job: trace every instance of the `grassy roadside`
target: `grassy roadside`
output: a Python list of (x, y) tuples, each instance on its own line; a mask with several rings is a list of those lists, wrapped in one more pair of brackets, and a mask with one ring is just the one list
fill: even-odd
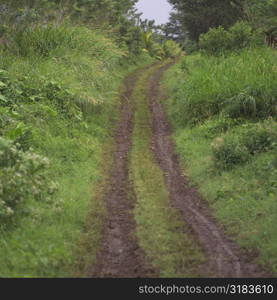
[[(87, 261), (91, 262), (95, 257), (104, 211), (103, 205), (98, 196), (105, 176), (103, 164), (109, 164), (108, 158), (103, 158), (104, 149), (111, 140), (111, 120), (117, 119), (118, 89), (124, 76), (137, 67), (131, 64), (127, 66), (123, 64), (123, 54), (113, 41), (102, 34), (84, 27), (66, 27), (60, 28), (44, 28), (50, 32), (47, 36), (50, 45), (59, 45), (58, 48), (44, 49), (48, 55), (41, 56), (33, 46), (45, 41), (43, 28), (35, 34), (33, 30), (21, 38), (25, 45), (26, 53), (4, 53), (0, 58), (0, 68), (5, 70), (1, 75), (3, 99), (5, 107), (0, 107), (0, 136), (6, 139), (16, 138), (25, 146), (33, 148), (34, 153), (48, 158), (50, 163), (45, 173), (46, 177), (54, 181), (58, 187), (57, 191), (51, 196), (43, 194), (36, 200), (31, 193), (15, 207), (14, 217), (0, 224), (0, 277), (57, 277), (72, 276), (77, 262), (81, 266)], [(62, 37), (69, 37), (70, 43), (56, 41), (57, 36), (55, 30), (62, 31)], [(137, 59), (138, 65), (147, 63), (148, 58)], [(84, 243), (89, 245), (89, 255), (82, 250)], [(21, 186), (17, 186), (16, 190), (20, 191)], [(85, 259), (80, 262), (80, 256)], [(14, 43), (14, 47), (20, 47)]]
[[(235, 97), (248, 85), (248, 93), (255, 89), (261, 91), (251, 96), (259, 107), (258, 114), (262, 114), (274, 99), (274, 87), (273, 80), (276, 75), (272, 61), (276, 54), (270, 49), (251, 50), (225, 58), (210, 58), (197, 55), (186, 58), (168, 71), (163, 83), (167, 90), (169, 96), (166, 103), (169, 117), (174, 129), (173, 136), (186, 174), (197, 187), (212, 209), (216, 217), (225, 227), (228, 233), (248, 252), (250, 256), (254, 256), (260, 264), (264, 265), (273, 272), (277, 272), (277, 262), (276, 253), (277, 249), (276, 226), (277, 207), (276, 198), (276, 145), (274, 132), (277, 124), (272, 118), (264, 119), (260, 116), (253, 120), (242, 118), (235, 118), (233, 114), (239, 110)], [(215, 113), (221, 109), (221, 99), (233, 97), (233, 107), (226, 106), (226, 112)], [(237, 72), (240, 67), (241, 73)]]
[[(101, 177), (100, 167), (102, 150), (106, 132), (102, 128), (97, 135), (92, 133), (85, 134), (81, 131), (76, 131), (77, 137), (70, 137), (68, 132), (64, 135), (53, 136), (47, 127), (44, 132), (44, 139), (40, 146), (40, 153), (46, 153), (52, 159), (48, 173), (58, 184), (58, 192), (48, 201), (42, 200), (38, 202), (30, 198), (24, 205), (23, 212), (16, 217), (13, 225), (1, 231), (0, 248), (0, 275), (7, 277), (38, 277), (42, 276), (53, 277), (70, 276), (74, 260), (74, 252), (86, 218), (87, 212), (90, 207), (100, 210), (99, 204), (92, 196), (91, 190), (96, 186)], [(60, 120), (50, 126), (61, 126), (61, 131), (65, 129)], [(92, 233), (97, 234), (98, 228), (94, 227)], [(95, 125), (89, 124), (91, 130), (95, 129)]]
[(135, 217), (137, 224), (137, 234), (141, 248), (143, 248), (153, 265), (159, 269), (161, 277), (190, 277), (197, 276), (196, 271), (196, 267), (203, 259), (202, 254), (192, 238), (187, 232), (186, 226), (181, 219), (177, 211), (170, 206), (168, 192), (165, 185), (163, 175), (150, 150), (151, 136), (151, 117), (147, 100), (148, 86), (147, 84), (149, 76), (161, 66), (158, 65), (151, 68), (141, 75), (134, 91), (133, 98), (135, 109), (133, 140), (133, 145), (130, 158), (130, 172), (137, 198), (137, 203), (135, 211)]
[[(52, 120), (51, 124), (45, 124), (44, 128), (37, 128), (38, 137), (44, 134), (43, 141), (40, 137), (38, 152), (52, 158), (48, 175), (58, 183), (58, 191), (49, 202), (30, 199), (24, 205), (25, 213), (18, 215), (12, 226), (1, 231), (0, 248), (0, 275), (6, 277), (57, 277), (72, 276), (85, 276), (86, 268), (94, 262), (96, 256), (98, 241), (100, 237), (105, 209), (100, 196), (110, 164), (113, 145), (111, 134), (113, 125), (118, 117), (118, 97), (114, 96), (110, 103), (97, 115), (93, 114), (91, 120), (86, 122), (86, 128), (69, 128), (60, 120)], [(121, 77), (117, 77), (117, 85), (120, 84)], [(52, 134), (58, 130), (60, 134)], [(122, 74), (127, 74), (127, 69)], [(129, 71), (137, 67), (133, 66)]]

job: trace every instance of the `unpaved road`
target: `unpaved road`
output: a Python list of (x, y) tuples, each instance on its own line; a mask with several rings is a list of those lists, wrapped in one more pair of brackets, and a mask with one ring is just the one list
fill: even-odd
[(115, 133), (115, 150), (113, 160), (113, 168), (111, 172), (106, 194), (104, 197), (107, 209), (107, 215), (103, 232), (102, 246), (97, 256), (97, 263), (92, 269), (90, 276), (95, 277), (123, 278), (156, 276), (156, 271), (146, 264), (146, 260), (143, 251), (139, 248), (137, 239), (134, 234), (136, 225), (134, 220), (133, 211), (135, 203), (135, 195), (130, 181), (128, 177), (128, 167), (129, 161), (128, 156), (131, 146), (131, 139), (133, 127), (133, 109), (131, 101), (132, 94), (138, 74), (139, 73), (135, 73), (126, 78), (124, 84), (125, 90), (121, 98), (121, 119)]
[[(148, 96), (149, 106), (152, 116), (152, 141), (151, 150), (154, 154), (157, 162), (164, 173), (165, 183), (168, 189), (172, 206), (180, 211), (186, 224), (190, 226), (193, 236), (197, 239), (205, 254), (206, 258), (206, 264), (198, 267), (203, 277), (262, 277), (269, 276), (256, 265), (248, 261), (239, 247), (229, 240), (224, 232), (212, 217), (209, 209), (202, 200), (195, 189), (189, 187), (187, 180), (182, 174), (179, 162), (170, 136), (171, 130), (161, 103), (162, 97), (159, 86), (160, 81), (163, 73), (171, 64), (163, 65), (149, 77)], [(129, 178), (129, 159), (128, 155), (132, 146), (133, 117), (135, 108), (132, 103), (132, 93), (140, 72), (136, 72), (124, 80), (125, 90), (122, 96), (121, 119), (115, 133), (115, 151), (113, 157), (113, 168), (111, 172), (104, 199), (107, 209), (107, 214), (103, 231), (102, 243), (97, 256), (97, 263), (91, 269), (90, 277), (157, 277), (159, 273), (149, 263), (135, 236), (136, 225), (133, 213), (136, 201), (136, 196)]]

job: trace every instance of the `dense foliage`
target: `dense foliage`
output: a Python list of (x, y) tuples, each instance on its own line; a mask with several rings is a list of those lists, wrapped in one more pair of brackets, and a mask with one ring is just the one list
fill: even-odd
[[(180, 13), (178, 14), (179, 22), (183, 25), (183, 30), (188, 31), (189, 37), (193, 40), (198, 40), (200, 34), (208, 31), (212, 27), (216, 27), (220, 26), (227, 27), (235, 23), (241, 15), (241, 10), (237, 7), (232, 5), (232, 1), (228, 0), (170, 0), (175, 10)], [(172, 16), (176, 18), (176, 13)]]
[[(256, 249), (258, 254), (257, 260), (273, 271), (277, 271), (276, 247), (277, 241), (275, 233), (276, 229), (277, 157), (277, 93), (276, 84), (277, 78), (276, 29), (277, 0), (197, 1), (171, 1), (177, 10), (171, 17), (177, 19), (179, 25), (176, 29), (176, 36), (180, 31), (185, 39), (183, 45), (186, 51), (194, 54), (184, 57), (168, 74), (166, 83), (169, 88), (168, 113), (175, 129), (174, 134), (178, 151), (186, 167), (186, 172), (213, 209), (215, 215), (239, 243), (247, 249)], [(213, 9), (220, 9), (216, 17), (212, 16)], [(195, 22), (199, 22), (199, 28)]]
[(207, 54), (216, 56), (217, 55), (226, 54), (231, 52), (238, 51), (244, 48), (249, 47), (253, 47), (262, 46), (264, 43), (263, 36), (258, 32), (253, 30), (250, 25), (245, 22), (238, 22), (226, 30), (221, 26), (216, 28), (212, 28), (205, 34), (201, 34), (199, 41), (199, 49), (203, 50)]
[[(221, 28), (221, 30), (226, 30), (237, 22), (243, 22), (252, 28), (250, 29), (258, 34), (270, 45), (276, 44), (277, 28), (277, 20), (276, 16), (277, 12), (277, 0), (226, 0), (222, 1), (200, 0), (170, 0), (169, 2), (173, 5), (174, 9), (171, 15), (170, 22), (163, 27), (165, 35), (170, 37), (183, 44), (184, 48), (189, 52), (197, 50), (197, 46), (196, 45), (200, 36), (215, 28)], [(218, 35), (217, 38), (222, 39)]]
[[(103, 167), (102, 158), (105, 144), (109, 141), (111, 120), (117, 118), (118, 110), (117, 102), (119, 86), (124, 76), (139, 65), (149, 63), (155, 59), (163, 59), (180, 55), (181, 51), (178, 45), (169, 41), (163, 42), (153, 22), (139, 20), (140, 16), (134, 8), (135, 0), (81, 0), (75, 1), (43, 0), (4, 1), (0, 2), (0, 259), (0, 276), (71, 276), (78, 242), (85, 226), (88, 209), (92, 209), (94, 217), (90, 219), (90, 259), (95, 259), (97, 242), (99, 238), (104, 209), (96, 196), (102, 176)], [(105, 167), (110, 163), (105, 156)]]

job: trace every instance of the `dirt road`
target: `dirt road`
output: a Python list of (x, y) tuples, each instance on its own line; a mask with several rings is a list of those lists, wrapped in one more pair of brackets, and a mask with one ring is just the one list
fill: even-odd
[[(159, 69), (155, 68), (147, 83), (147, 97), (152, 120), (152, 142), (148, 150), (153, 152), (154, 156), (164, 175), (164, 183), (169, 192), (170, 202), (172, 206), (181, 212), (182, 219), (190, 228), (194, 238), (198, 240), (206, 259), (205, 265), (199, 265), (199, 271), (202, 277), (261, 277), (268, 276), (257, 265), (249, 261), (235, 243), (229, 239), (211, 215), (210, 211), (195, 189), (189, 187), (187, 179), (183, 176), (171, 137), (171, 130), (162, 103), (163, 97), (159, 84), (163, 73), (172, 63), (162, 64)], [(114, 134), (115, 150), (113, 157), (113, 167), (110, 174), (110, 179), (107, 183), (106, 193), (103, 197), (107, 208), (107, 214), (103, 231), (102, 243), (97, 256), (97, 263), (91, 269), (90, 277), (159, 277), (159, 270), (151, 266), (151, 262), (140, 247), (136, 232), (136, 224), (134, 216), (134, 209), (136, 202), (136, 196), (129, 175), (129, 153), (132, 147), (133, 117), (136, 108), (132, 97), (136, 82), (143, 71), (140, 70), (129, 76), (124, 82), (125, 90), (121, 98), (121, 118)]]
[(92, 268), (91, 277), (130, 277), (140, 277), (155, 276), (155, 271), (151, 267), (147, 266), (143, 251), (139, 248), (137, 240), (134, 234), (136, 225), (133, 216), (133, 211), (135, 203), (135, 195), (132, 188), (132, 184), (129, 180), (128, 175), (128, 165), (129, 161), (128, 156), (131, 146), (131, 138), (133, 127), (133, 107), (131, 101), (132, 92), (136, 82), (137, 77), (140, 73), (134, 73), (126, 78), (124, 85), (125, 90), (121, 97), (121, 119), (114, 135), (115, 143), (115, 150), (113, 160), (113, 169), (111, 170), (110, 179), (104, 199), (107, 209), (107, 215), (103, 232), (102, 246), (97, 256), (97, 264)]

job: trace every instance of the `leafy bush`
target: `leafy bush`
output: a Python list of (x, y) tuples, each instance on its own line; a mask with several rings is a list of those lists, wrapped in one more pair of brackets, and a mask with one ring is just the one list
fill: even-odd
[(229, 169), (233, 167), (235, 165), (244, 163), (249, 160), (250, 156), (248, 150), (245, 146), (240, 144), (237, 138), (238, 137), (233, 137), (228, 139), (220, 138), (216, 138), (211, 145), (212, 147), (213, 158), (215, 163), (215, 166), (220, 169)]
[(210, 29), (206, 34), (201, 34), (200, 36), (199, 43), (199, 47), (205, 51), (207, 53), (211, 55), (218, 55), (227, 50), (230, 49), (231, 43), (231, 36), (230, 32), (226, 31), (222, 26), (218, 26), (220, 27)]
[(31, 150), (25, 152), (21, 150), (18, 145), (6, 139), (0, 137), (0, 218), (10, 218), (15, 212), (19, 203), (23, 202), (30, 196), (31, 196), (38, 200), (47, 194), (53, 193), (55, 189), (55, 184), (48, 179), (47, 180), (46, 171), (49, 165), (49, 160), (36, 154)]
[(24, 150), (28, 150), (31, 146), (32, 140), (32, 133), (31, 128), (24, 123), (25, 122), (20, 121), (18, 117), (18, 113), (14, 111), (10, 111), (10, 109), (6, 107), (1, 107), (0, 105), (0, 136), (1, 136), (10, 140), (19, 145), (20, 149)]
[(9, 77), (8, 72), (0, 70), (0, 106), (9, 107), (15, 107), (22, 106), (22, 104), (48, 103), (55, 107), (64, 116), (74, 120), (82, 120), (82, 110), (87, 101), (86, 99), (79, 99), (79, 97), (75, 95), (67, 89), (63, 87), (58, 83), (52, 80), (41, 79), (41, 87), (34, 87), (30, 82), (30, 78), (26, 77), (20, 80), (11, 80)]
[(196, 51), (198, 50), (198, 45), (195, 41), (188, 39), (186, 39), (183, 44), (182, 47), (187, 54), (191, 54)]
[(149, 52), (150, 56), (155, 58), (156, 59), (161, 60), (165, 58), (165, 53), (163, 48), (161, 44), (156, 42), (153, 42), (151, 46), (151, 48)]
[(242, 134), (241, 142), (247, 147), (249, 153), (253, 155), (257, 153), (272, 150), (275, 148), (277, 149), (277, 123), (271, 120), (267, 120), (266, 122), (254, 124), (250, 126), (246, 125)]
[(216, 138), (211, 144), (213, 156), (214, 161), (217, 168), (222, 169), (229, 169), (238, 164), (242, 164), (249, 160), (255, 154), (272, 150), (277, 149), (277, 123), (271, 120), (262, 123), (252, 124), (246, 124), (241, 126), (237, 128), (233, 131), (228, 132), (225, 136)]
[(244, 22), (237, 22), (236, 24), (231, 27), (230, 27), (229, 31), (231, 35), (231, 46), (232, 50), (240, 49), (250, 46), (253, 40), (254, 35), (250, 26)]
[(169, 58), (173, 58), (177, 57), (181, 55), (182, 51), (181, 47), (175, 41), (171, 40), (167, 40), (161, 43), (156, 42), (154, 38), (153, 37), (153, 33), (151, 32), (142, 32), (141, 37), (142, 41), (144, 45), (144, 51), (148, 52), (150, 56), (155, 57), (155, 58), (160, 60)]
[(164, 53), (164, 57), (167, 58), (173, 58), (177, 57), (181, 55), (182, 51), (180, 47), (177, 43), (172, 40), (167, 40), (162, 44), (162, 48)]
[(200, 35), (199, 45), (202, 50), (206, 53), (210, 55), (219, 55), (225, 53), (229, 51), (241, 50), (243, 48), (248, 47), (254, 44), (259, 44), (258, 33), (252, 31), (252, 29), (247, 23), (243, 22), (238, 22), (227, 30), (220, 26), (216, 28), (211, 28), (207, 33)]

